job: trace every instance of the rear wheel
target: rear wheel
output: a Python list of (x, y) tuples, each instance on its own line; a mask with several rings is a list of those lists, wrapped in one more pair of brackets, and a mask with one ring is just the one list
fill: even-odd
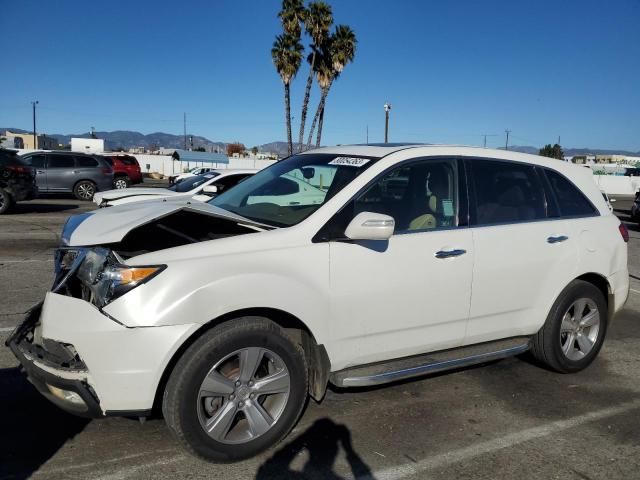
[(10, 210), (13, 204), (13, 200), (10, 194), (5, 190), (1, 188), (0, 189), (0, 214), (4, 214)]
[(129, 187), (131, 183), (130, 179), (129, 178), (125, 176), (120, 176), (122, 177), (117, 177), (114, 181), (114, 188), (117, 189), (125, 189)]
[(94, 183), (90, 181), (79, 181), (75, 186), (73, 191), (74, 195), (78, 200), (87, 201), (91, 201), (96, 191), (96, 187)]
[(580, 371), (588, 366), (595, 359), (603, 344), (607, 326), (607, 307), (605, 299), (600, 289), (588, 282), (577, 280), (571, 283), (561, 294), (553, 306), (545, 324), (533, 339), (532, 352), (537, 359), (554, 370), (565, 373)]
[(305, 404), (307, 393), (307, 369), (304, 354), (300, 346), (287, 337), (281, 328), (269, 320), (258, 317), (243, 317), (209, 330), (191, 346), (177, 363), (168, 381), (163, 400), (163, 414), (170, 429), (177, 439), (191, 452), (210, 461), (227, 462), (249, 458), (270, 447), (282, 439), (295, 424)]

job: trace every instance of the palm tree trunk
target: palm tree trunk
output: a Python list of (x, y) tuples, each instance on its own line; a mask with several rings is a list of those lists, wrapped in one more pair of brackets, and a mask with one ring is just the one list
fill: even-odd
[(307, 149), (311, 149), (311, 143), (316, 126), (320, 115), (321, 109), (321, 105), (323, 104), (323, 100), (325, 96), (324, 90), (323, 88), (321, 98), (319, 103), (311, 125), (308, 136), (307, 143)]
[(322, 133), (324, 114), (324, 105), (320, 113), (318, 124), (318, 130), (316, 140), (316, 147), (320, 147)]
[(307, 112), (310, 95), (313, 79), (316, 56), (316, 53), (314, 49), (312, 56), (312, 59), (311, 63), (304, 96), (301, 115), (298, 145), (298, 151), (301, 151), (303, 147), (304, 135), (306, 119)]
[(287, 132), (288, 150), (288, 156), (292, 155), (292, 150), (293, 146), (292, 141), (291, 120), (290, 103), (290, 87), (289, 83), (284, 83), (285, 99), (285, 103), (286, 125)]

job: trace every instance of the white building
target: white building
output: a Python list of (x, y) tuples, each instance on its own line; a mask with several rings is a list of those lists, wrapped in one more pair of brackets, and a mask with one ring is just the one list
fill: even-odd
[(71, 138), (71, 151), (77, 152), (92, 153), (104, 153), (104, 139), (82, 138)]

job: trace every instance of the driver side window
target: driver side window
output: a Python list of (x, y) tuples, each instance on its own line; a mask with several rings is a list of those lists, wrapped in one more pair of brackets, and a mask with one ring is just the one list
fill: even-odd
[(437, 160), (420, 161), (393, 168), (354, 200), (354, 216), (365, 211), (385, 214), (395, 218), (395, 233), (407, 233), (452, 228), (458, 226), (458, 179), (457, 164), (455, 160)]

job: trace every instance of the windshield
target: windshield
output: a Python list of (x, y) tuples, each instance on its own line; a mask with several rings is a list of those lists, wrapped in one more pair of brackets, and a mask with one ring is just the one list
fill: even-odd
[(188, 192), (200, 186), (220, 174), (216, 172), (212, 172), (204, 175), (201, 175), (190, 177), (168, 188), (170, 190), (175, 192), (182, 193)]
[(323, 153), (295, 155), (279, 162), (246, 179), (233, 188), (209, 201), (210, 204), (255, 221), (273, 226), (286, 227), (298, 224), (314, 212), (371, 165), (377, 159), (370, 157), (357, 157)]

